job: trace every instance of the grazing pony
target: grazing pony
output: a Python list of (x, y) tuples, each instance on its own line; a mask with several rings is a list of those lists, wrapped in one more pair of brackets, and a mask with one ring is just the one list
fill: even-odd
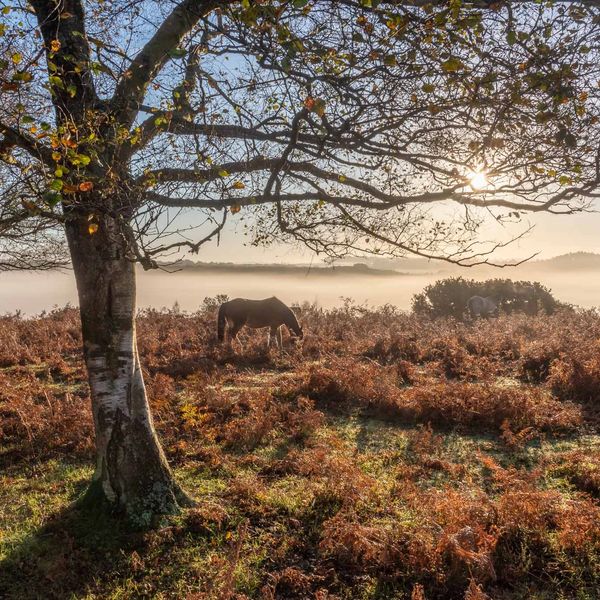
[(303, 331), (293, 311), (281, 301), (274, 296), (263, 300), (253, 300), (238, 298), (221, 304), (218, 312), (217, 331), (219, 342), (223, 342), (225, 337), (225, 326), (229, 323), (229, 340), (237, 339), (237, 335), (241, 328), (245, 325), (251, 328), (259, 328), (270, 327), (268, 342), (269, 348), (274, 337), (278, 347), (282, 350), (282, 335), (280, 327), (284, 325), (299, 339), (303, 339)]
[(467, 302), (467, 308), (472, 319), (479, 317), (497, 316), (499, 312), (497, 301), (491, 297), (472, 296)]

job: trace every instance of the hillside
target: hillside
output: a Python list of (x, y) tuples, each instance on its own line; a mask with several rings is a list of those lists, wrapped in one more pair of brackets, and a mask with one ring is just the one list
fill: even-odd
[(562, 255), (545, 260), (533, 261), (528, 266), (533, 269), (546, 270), (562, 270), (566, 271), (583, 270), (600, 270), (600, 254), (588, 252), (576, 252)]
[[(456, 273), (466, 276), (471, 272), (498, 272), (497, 268), (483, 265), (472, 269), (467, 269), (441, 261), (428, 260), (419, 258), (389, 259), (374, 257), (362, 257), (354, 259), (345, 259), (334, 266), (286, 264), (258, 264), (198, 262), (186, 260), (162, 265), (168, 270), (179, 270), (205, 272), (229, 272), (319, 276), (357, 275), (376, 276), (389, 276), (407, 273), (423, 272), (437, 274), (441, 277)], [(600, 270), (600, 254), (588, 252), (576, 252), (557, 256), (549, 259), (537, 260), (533, 259), (511, 269), (519, 271), (555, 271)]]

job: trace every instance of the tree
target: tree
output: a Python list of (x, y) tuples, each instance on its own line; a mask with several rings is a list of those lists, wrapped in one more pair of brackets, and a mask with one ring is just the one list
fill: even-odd
[(422, 292), (413, 296), (412, 303), (412, 308), (415, 313), (433, 318), (450, 316), (460, 320), (468, 315), (467, 302), (472, 296), (491, 297), (497, 304), (500, 311), (504, 313), (519, 311), (534, 315), (542, 308), (547, 314), (551, 314), (558, 308), (566, 309), (570, 306), (557, 300), (550, 290), (538, 282), (522, 281), (514, 281), (510, 279), (491, 279), (484, 281), (467, 280), (461, 277), (452, 277), (437, 281), (433, 284), (426, 286)]
[[(518, 220), (525, 211), (571, 212), (584, 209), (598, 195), (600, 139), (598, 123), (599, 13), (593, 2), (542, 4), (536, 3), (345, 0), (127, 0), (29, 0), (6, 5), (0, 32), (0, 153), (2, 161), (0, 247), (3, 268), (46, 268), (66, 261), (67, 248), (60, 244), (64, 231), (79, 293), (85, 360), (88, 369), (97, 441), (97, 468), (86, 498), (115, 505), (142, 524), (156, 514), (172, 513), (190, 500), (174, 481), (153, 428), (135, 343), (135, 262), (152, 269), (159, 255), (198, 251), (203, 243), (219, 234), (228, 218), (242, 219), (253, 228), (255, 243), (294, 239), (330, 256), (372, 252), (384, 255), (416, 254), (468, 265), (486, 262), (499, 244), (478, 241), (478, 227), (488, 215), (497, 220)], [(191, 208), (202, 221), (189, 221)]]

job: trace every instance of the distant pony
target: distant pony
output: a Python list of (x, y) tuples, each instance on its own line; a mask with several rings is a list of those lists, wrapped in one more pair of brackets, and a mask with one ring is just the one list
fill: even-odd
[(224, 341), (226, 324), (229, 324), (229, 335), (230, 341), (236, 339), (241, 328), (245, 326), (256, 329), (270, 327), (267, 347), (271, 346), (272, 339), (275, 339), (277, 346), (282, 350), (282, 335), (280, 327), (284, 325), (299, 339), (303, 339), (303, 331), (293, 311), (281, 301), (274, 296), (263, 300), (253, 300), (238, 298), (221, 304), (218, 312), (217, 331), (219, 343)]
[(499, 312), (498, 303), (491, 297), (472, 296), (467, 302), (467, 308), (472, 319), (479, 317), (497, 316)]

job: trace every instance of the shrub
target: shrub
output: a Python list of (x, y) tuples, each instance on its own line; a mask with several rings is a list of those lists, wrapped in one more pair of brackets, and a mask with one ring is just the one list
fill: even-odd
[(548, 379), (552, 362), (559, 356), (559, 349), (551, 347), (547, 342), (542, 344), (538, 343), (531, 346), (526, 350), (521, 358), (520, 369), (521, 367), (521, 377), (529, 383), (539, 384), (544, 382)]
[(578, 406), (568, 402), (561, 402), (551, 396), (547, 391), (533, 387), (501, 387), (490, 384), (459, 382), (437, 382), (427, 381), (422, 385), (399, 387), (402, 382), (390, 367), (384, 367), (372, 362), (360, 362), (350, 359), (334, 359), (326, 366), (322, 364), (312, 366), (297, 387), (293, 387), (287, 392), (293, 395), (300, 393), (318, 401), (321, 405), (344, 412), (358, 408), (384, 419), (413, 423), (429, 423), (442, 428), (460, 427), (464, 429), (484, 431), (499, 431), (504, 427), (519, 432), (526, 428), (532, 428), (536, 431), (573, 431), (582, 424), (582, 413)]
[(495, 298), (501, 310), (507, 313), (518, 311), (535, 314), (542, 308), (547, 314), (553, 313), (561, 305), (546, 287), (537, 282), (519, 281), (513, 281), (509, 279), (492, 279), (484, 281), (467, 280), (461, 277), (454, 277), (441, 280), (425, 288), (423, 292), (413, 297), (412, 308), (414, 313), (431, 317), (453, 317), (457, 319), (463, 319), (467, 306), (468, 299), (475, 295)]
[(548, 380), (554, 392), (562, 398), (589, 404), (597, 409), (600, 405), (600, 347), (597, 343), (594, 347), (572, 352), (568, 354), (563, 354), (560, 358), (553, 362)]

